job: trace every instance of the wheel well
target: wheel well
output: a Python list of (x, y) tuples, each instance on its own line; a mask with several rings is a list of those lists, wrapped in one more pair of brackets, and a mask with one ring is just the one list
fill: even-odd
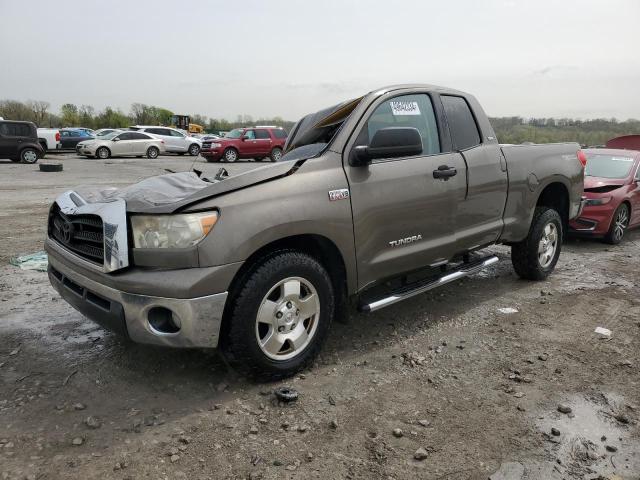
[[(315, 258), (327, 269), (336, 293), (336, 312), (343, 312), (347, 302), (347, 294), (346, 269), (343, 257), (336, 245), (329, 239), (321, 235), (309, 234), (303, 234), (279, 239), (262, 247), (251, 255), (236, 274), (229, 287), (229, 298), (231, 300), (242, 284), (246, 282), (247, 277), (252, 271), (254, 266), (260, 261), (283, 250), (293, 250), (305, 253)], [(224, 317), (228, 319), (227, 309), (232, 302), (227, 300)]]
[(565, 232), (568, 225), (569, 217), (569, 193), (565, 185), (558, 182), (550, 184), (544, 188), (539, 197), (536, 206), (544, 206), (556, 210), (562, 219)]

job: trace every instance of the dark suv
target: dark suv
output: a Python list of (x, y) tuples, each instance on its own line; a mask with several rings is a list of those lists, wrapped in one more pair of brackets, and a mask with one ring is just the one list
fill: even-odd
[(274, 163), (281, 158), (288, 133), (280, 127), (259, 127), (238, 128), (231, 131), (224, 137), (213, 140), (204, 140), (200, 154), (210, 162), (221, 160), (234, 163), (237, 159), (246, 158), (252, 158), (258, 161), (268, 158)]
[(37, 130), (35, 124), (31, 122), (0, 120), (0, 159), (8, 158), (15, 162), (29, 163), (30, 164), (36, 163), (38, 159), (44, 155), (44, 151), (38, 140)]

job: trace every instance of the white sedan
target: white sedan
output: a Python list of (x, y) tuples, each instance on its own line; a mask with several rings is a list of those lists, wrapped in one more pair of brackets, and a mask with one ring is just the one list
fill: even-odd
[(83, 141), (77, 144), (76, 148), (76, 152), (80, 155), (88, 157), (90, 156), (102, 159), (119, 156), (134, 156), (140, 158), (144, 156), (151, 159), (157, 158), (160, 154), (165, 152), (166, 150), (164, 141), (146, 133), (133, 131), (116, 131), (95, 139)]

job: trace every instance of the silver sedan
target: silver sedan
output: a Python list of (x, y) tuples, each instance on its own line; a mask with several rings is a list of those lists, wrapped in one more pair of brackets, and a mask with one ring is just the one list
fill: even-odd
[(164, 141), (143, 132), (127, 131), (116, 131), (101, 137), (81, 142), (77, 144), (76, 151), (78, 155), (103, 159), (119, 156), (130, 156), (141, 157), (145, 156), (151, 159), (156, 158), (162, 153), (166, 151)]

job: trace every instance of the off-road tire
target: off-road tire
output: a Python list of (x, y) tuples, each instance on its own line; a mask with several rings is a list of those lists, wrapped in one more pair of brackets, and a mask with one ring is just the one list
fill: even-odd
[[(558, 212), (547, 207), (536, 207), (528, 235), (523, 241), (516, 243), (511, 246), (511, 258), (514, 269), (518, 276), (524, 279), (537, 281), (546, 279), (550, 273), (554, 270), (561, 252), (563, 237), (563, 231), (562, 220)], [(540, 263), (538, 251), (539, 243), (543, 236), (545, 227), (551, 223), (554, 224), (558, 233), (557, 243), (554, 255), (551, 263), (544, 268)]]
[(146, 155), (148, 159), (154, 159), (158, 157), (160, 152), (159, 153), (159, 148), (151, 146), (153, 147), (149, 147), (146, 152)]
[[(238, 281), (237, 291), (231, 294), (225, 315), (221, 338), (221, 352), (233, 367), (256, 380), (263, 381), (278, 380), (292, 375), (308, 366), (314, 359), (320, 350), (325, 340), (334, 316), (334, 290), (328, 273), (321, 263), (309, 255), (293, 250), (279, 250), (258, 260)], [(258, 343), (256, 332), (256, 320), (258, 311), (265, 296), (275, 284), (289, 277), (301, 277), (311, 283), (316, 290), (320, 303), (320, 312), (315, 333), (307, 346), (295, 356), (287, 360), (274, 360), (265, 355)]]
[(272, 162), (277, 162), (282, 156), (282, 149), (278, 147), (274, 147), (276, 148), (273, 148), (270, 154), (270, 158)]
[(96, 158), (104, 160), (110, 158), (111, 154), (110, 150), (106, 147), (101, 147), (96, 150), (95, 154)]
[[(603, 240), (607, 243), (613, 245), (620, 244), (624, 237), (624, 234), (629, 224), (630, 215), (630, 211), (629, 207), (626, 203), (622, 203), (615, 211), (613, 215), (610, 227), (608, 231)], [(619, 216), (626, 213), (626, 220), (621, 234), (616, 233), (616, 229), (617, 225)]]
[(34, 148), (28, 147), (20, 150), (20, 159), (21, 163), (30, 164), (35, 164), (40, 157), (39, 151)]
[(239, 155), (238, 151), (233, 148), (228, 148), (223, 152), (223, 157), (224, 161), (231, 163), (232, 163), (238, 160), (239, 156)]

